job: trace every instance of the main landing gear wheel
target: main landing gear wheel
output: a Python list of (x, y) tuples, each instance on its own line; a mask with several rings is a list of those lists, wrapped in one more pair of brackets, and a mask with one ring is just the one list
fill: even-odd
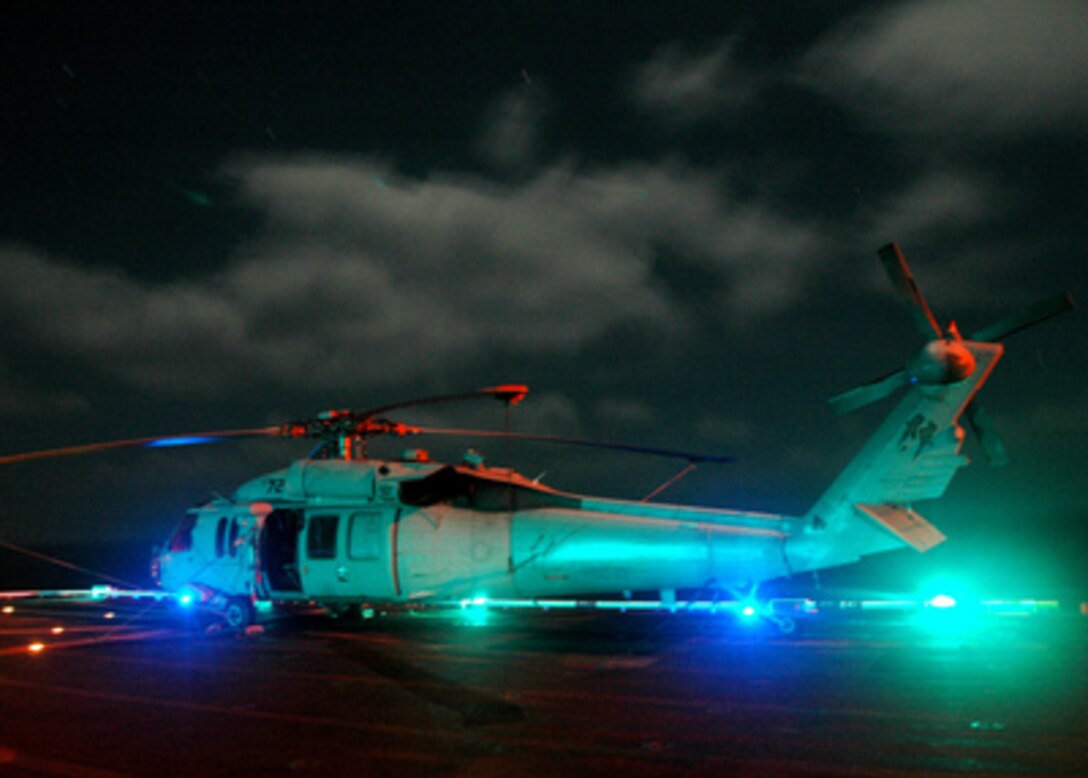
[(233, 597), (228, 600), (223, 612), (223, 622), (228, 629), (241, 632), (254, 623), (255, 619), (255, 611), (252, 603), (248, 598), (240, 597)]
[(369, 604), (351, 603), (353, 604), (341, 604), (326, 606), (325, 610), (331, 618), (339, 620), (348, 625), (361, 625), (374, 619), (379, 613)]

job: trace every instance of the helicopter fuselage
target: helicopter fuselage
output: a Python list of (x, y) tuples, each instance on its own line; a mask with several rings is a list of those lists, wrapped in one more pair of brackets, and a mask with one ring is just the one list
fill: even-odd
[(209, 597), (281, 601), (306, 600), (324, 604), (434, 602), (483, 596), (533, 598), (604, 592), (742, 586), (789, 573), (783, 550), (789, 523), (780, 516), (584, 497), (552, 490), (510, 471), (471, 464), (453, 466), (424, 462), (300, 460), (289, 467), (247, 482), (228, 500), (220, 499), (190, 511), (156, 562), (160, 584), (169, 591), (188, 586)]

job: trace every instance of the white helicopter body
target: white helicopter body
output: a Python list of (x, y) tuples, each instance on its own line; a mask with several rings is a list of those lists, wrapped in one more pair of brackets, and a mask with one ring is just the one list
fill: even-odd
[(239, 627), (253, 619), (255, 603), (305, 601), (342, 611), (351, 606), (446, 602), (479, 598), (547, 598), (654, 590), (675, 595), (677, 589), (751, 590), (763, 581), (854, 562), (864, 556), (906, 546), (924, 551), (944, 541), (944, 535), (912, 509), (915, 502), (941, 497), (958, 469), (965, 466), (963, 417), (974, 429), (988, 458), (1001, 460), (1005, 450), (974, 399), (1004, 352), (998, 340), (1073, 307), (1067, 295), (1050, 298), (964, 340), (953, 323), (941, 329), (922, 297), (897, 246), (891, 244), (880, 250), (881, 260), (926, 342), (906, 367), (831, 400), (841, 410), (851, 410), (905, 389), (901, 400), (832, 485), (803, 516), (789, 516), (591, 497), (557, 491), (506, 469), (490, 468), (476, 454), (455, 465), (436, 463), (417, 450), (394, 462), (358, 457), (368, 437), (381, 434), (449, 434), (523, 438), (687, 457), (692, 463), (717, 458), (551, 436), (410, 427), (378, 416), (396, 408), (488, 396), (517, 404), (528, 390), (519, 384), (383, 406), (366, 412), (332, 411), (306, 421), (252, 430), (235, 430), (178, 438), (149, 438), (0, 457), (0, 464), (129, 446), (177, 445), (253, 436), (317, 437), (324, 457), (304, 459), (243, 484), (229, 499), (219, 498), (189, 512), (152, 563), (158, 585), (187, 599), (199, 599)]

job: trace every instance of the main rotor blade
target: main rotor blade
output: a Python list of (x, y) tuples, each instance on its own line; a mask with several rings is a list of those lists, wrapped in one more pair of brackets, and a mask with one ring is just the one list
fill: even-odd
[(913, 276), (902, 252), (896, 243), (891, 243), (879, 249), (878, 253), (887, 273), (901, 300), (914, 322), (916, 327), (926, 340), (943, 337), (943, 332), (914, 280)]
[(686, 460), (692, 462), (710, 462), (725, 463), (734, 461), (733, 457), (721, 455), (689, 452), (676, 450), (555, 435), (510, 432), (490, 430), (424, 427), (410, 427), (411, 432), (417, 434), (508, 439), (558, 444), (619, 451)]
[(78, 455), (125, 448), (162, 448), (209, 444), (231, 439), (259, 437), (277, 437), (281, 435), (281, 427), (270, 427), (195, 433), (185, 435), (157, 436), (80, 445), (4, 456), (0, 456), (0, 465), (44, 459)]
[(392, 403), (352, 414), (361, 420), (365, 420), (390, 411), (419, 406), (439, 404), (483, 397), (493, 397), (513, 405), (517, 404), (523, 400), (529, 391), (528, 386), (519, 384), (506, 384), (497, 386), (484, 388), (469, 392), (435, 396)]
[(837, 414), (842, 415), (883, 399), (910, 382), (906, 369), (900, 369), (831, 398), (829, 402)]
[(1022, 330), (1066, 312), (1074, 308), (1073, 298), (1067, 293), (1060, 293), (1039, 301), (1017, 313), (1011, 315), (991, 326), (972, 334), (969, 339), (974, 341), (991, 342), (1002, 340)]
[[(353, 434), (352, 425), (365, 425), (377, 415), (391, 410), (482, 397), (493, 397), (511, 405), (519, 403), (528, 394), (528, 387), (520, 384), (507, 384), (476, 390), (472, 392), (423, 398), (376, 407), (363, 412), (343, 411), (330, 412), (314, 419), (269, 427), (194, 433), (182, 435), (158, 436), (80, 445), (4, 456), (0, 456), (0, 465), (44, 459), (100, 452), (114, 449), (143, 447), (158, 448), (208, 444), (230, 439), (253, 437), (325, 437), (331, 434)], [(394, 430), (384, 428), (376, 432), (368, 428), (367, 434), (397, 434)]]

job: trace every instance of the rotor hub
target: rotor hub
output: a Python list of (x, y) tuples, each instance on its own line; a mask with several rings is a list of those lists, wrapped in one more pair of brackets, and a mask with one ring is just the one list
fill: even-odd
[(962, 341), (951, 338), (944, 338), (931, 341), (909, 362), (908, 371), (912, 383), (943, 385), (961, 381), (972, 375), (976, 367), (976, 358)]

